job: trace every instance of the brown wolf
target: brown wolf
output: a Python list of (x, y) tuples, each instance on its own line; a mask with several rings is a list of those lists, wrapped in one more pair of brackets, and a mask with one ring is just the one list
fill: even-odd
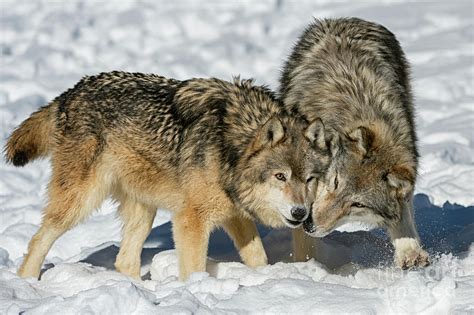
[(395, 261), (400, 267), (423, 266), (428, 264), (428, 255), (421, 247), (413, 219), (412, 200), (417, 171), (418, 156), (414, 120), (414, 112), (407, 60), (395, 36), (383, 26), (355, 18), (316, 20), (301, 36), (286, 64), (281, 79), (281, 97), (287, 109), (310, 120), (319, 116), (326, 126), (338, 131), (332, 146), (332, 161), (325, 180), (318, 187), (311, 215), (304, 225), (306, 232), (315, 237), (324, 236), (340, 225), (351, 220), (368, 221), (374, 224), (387, 227), (395, 247)]
[(84, 78), (73, 87), (33, 114), (13, 132), (6, 146), (6, 160), (19, 167), (36, 158), (50, 154), (53, 170), (49, 188), (49, 203), (45, 209), (42, 225), (29, 244), (28, 252), (18, 272), (21, 277), (38, 277), (42, 263), (53, 242), (66, 231), (83, 220), (109, 196), (120, 202), (119, 212), (123, 222), (123, 240), (115, 264), (117, 271), (139, 278), (141, 248), (150, 231), (157, 207), (173, 210), (173, 233), (180, 264), (180, 278), (185, 279), (192, 272), (205, 270), (208, 240), (213, 227), (222, 226), (233, 240), (243, 261), (250, 266), (265, 265), (267, 258), (252, 218), (272, 226), (299, 226), (309, 213), (311, 199), (307, 195), (319, 174), (318, 168), (326, 169), (330, 160), (322, 122), (316, 118), (312, 123), (286, 116), (282, 106), (267, 88), (253, 85), (251, 80), (227, 82), (216, 79), (195, 79), (180, 81), (149, 74), (112, 72)]

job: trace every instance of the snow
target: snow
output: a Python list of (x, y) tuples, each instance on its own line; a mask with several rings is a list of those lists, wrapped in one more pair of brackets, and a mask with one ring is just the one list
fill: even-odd
[(120, 242), (120, 224), (115, 215), (116, 204), (108, 201), (89, 220), (63, 235), (55, 244), (48, 255), (41, 281), (18, 278), (15, 274), (30, 239), (39, 227), (47, 182), (51, 173), (48, 160), (37, 161), (23, 168), (15, 168), (0, 161), (0, 314), (53, 314), (86, 313), (90, 314), (161, 313), (377, 313), (474, 313), (474, 307), (474, 99), (474, 23), (473, 4), (470, 0), (415, 2), (407, 0), (375, 1), (293, 1), (285, 0), (216, 2), (188, 1), (177, 2), (131, 1), (23, 1), (1, 0), (0, 5), (0, 128), (1, 147), (13, 129), (33, 111), (70, 87), (84, 75), (113, 70), (152, 72), (180, 79), (199, 76), (214, 76), (229, 80), (234, 75), (257, 78), (257, 82), (276, 89), (280, 68), (299, 34), (314, 17), (356, 16), (384, 24), (397, 35), (412, 65), (413, 85), (417, 108), (417, 121), (421, 156), (415, 203), (417, 223), (422, 241), (433, 257), (433, 265), (421, 270), (402, 271), (392, 266), (393, 250), (384, 232), (353, 231), (363, 227), (351, 226), (314, 242), (319, 258), (305, 263), (291, 263), (291, 238), (289, 230), (271, 230), (259, 227), (271, 264), (254, 270), (241, 264), (231, 242), (221, 230), (213, 234), (209, 252), (208, 273), (196, 273), (186, 282), (177, 281), (177, 258), (173, 248), (169, 213), (160, 209), (142, 254), (144, 281), (132, 280), (114, 271), (113, 264)]

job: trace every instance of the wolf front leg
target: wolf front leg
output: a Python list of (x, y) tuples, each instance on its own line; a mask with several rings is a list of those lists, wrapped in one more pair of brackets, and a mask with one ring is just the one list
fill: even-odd
[(187, 279), (192, 272), (203, 272), (206, 268), (208, 246), (211, 227), (210, 222), (203, 217), (201, 212), (196, 207), (187, 207), (173, 217), (173, 237), (178, 255), (179, 267), (179, 278), (182, 282)]
[(250, 219), (239, 216), (234, 216), (226, 221), (223, 225), (224, 229), (232, 239), (236, 247), (243, 262), (250, 267), (255, 267), (267, 265), (267, 256), (265, 251), (255, 223)]
[(293, 262), (305, 262), (312, 258), (315, 258), (315, 254), (314, 252), (317, 239), (313, 238), (305, 233), (302, 227), (292, 230), (292, 235), (293, 257)]
[(420, 241), (416, 228), (413, 215), (413, 207), (412, 198), (406, 202), (401, 219), (397, 224), (389, 226), (388, 228), (395, 250), (394, 259), (397, 266), (403, 269), (420, 266), (421, 267), (429, 265), (429, 256), (427, 252), (423, 250)]

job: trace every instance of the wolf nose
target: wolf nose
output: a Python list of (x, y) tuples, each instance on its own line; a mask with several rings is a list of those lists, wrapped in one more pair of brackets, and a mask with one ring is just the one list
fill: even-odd
[(295, 220), (301, 221), (305, 218), (307, 214), (307, 210), (305, 208), (299, 207), (295, 207), (291, 209), (291, 214)]

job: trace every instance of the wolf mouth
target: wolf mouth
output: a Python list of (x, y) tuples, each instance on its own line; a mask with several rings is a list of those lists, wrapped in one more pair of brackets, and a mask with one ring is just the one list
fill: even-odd
[(295, 221), (291, 220), (285, 218), (286, 223), (292, 227), (296, 228), (296, 227), (300, 226), (303, 222), (299, 221)]

